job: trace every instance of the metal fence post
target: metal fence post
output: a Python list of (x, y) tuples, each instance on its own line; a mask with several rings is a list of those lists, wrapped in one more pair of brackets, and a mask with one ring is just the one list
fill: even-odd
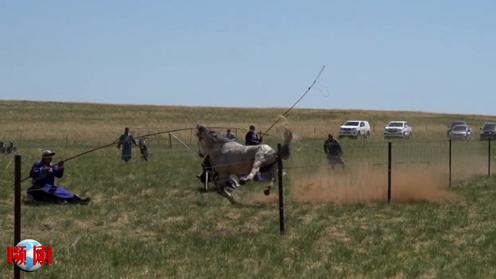
[(279, 212), (280, 230), (280, 234), (284, 234), (285, 230), (285, 224), (284, 203), (283, 182), (283, 165), (281, 157), (281, 144), (278, 144), (278, 156), (277, 160), (278, 166), (278, 180), (279, 208)]
[(169, 135), (169, 148), (172, 149), (172, 136), (170, 132)]
[[(21, 155), (15, 155), (15, 185), (14, 208), (14, 246), (21, 241)], [(20, 279), (20, 270), (18, 266), (14, 263), (14, 279)]]
[(489, 137), (488, 142), (488, 177), (492, 176), (491, 175), (491, 137)]
[(387, 199), (388, 205), (391, 201), (391, 180), (391, 174), (392, 156), (392, 143), (390, 142), (388, 142), (388, 195)]
[(449, 171), (449, 188), (451, 188), (452, 182), (452, 141), (450, 138), (449, 143), (449, 167), (448, 165)]

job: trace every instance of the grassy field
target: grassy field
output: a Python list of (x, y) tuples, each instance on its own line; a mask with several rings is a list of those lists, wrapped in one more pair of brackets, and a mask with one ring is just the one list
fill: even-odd
[[(36, 273), (24, 274), (24, 278), (216, 278), (220, 277), (265, 278), (393, 277), (398, 278), (425, 277), (492, 278), (496, 277), (496, 203), (496, 179), (482, 176), (487, 172), (486, 144), (476, 141), (455, 143), (453, 157), (455, 185), (447, 191), (447, 157), (446, 126), (451, 120), (469, 120), (475, 132), (484, 121), (495, 121), (496, 117), (449, 115), (409, 112), (294, 110), (287, 119), (287, 124), (297, 135), (291, 159), (285, 163), (288, 174), (284, 180), (287, 187), (287, 235), (278, 235), (277, 192), (268, 197), (262, 195), (262, 184), (253, 183), (242, 187), (236, 194), (241, 204), (235, 207), (214, 192), (203, 193), (195, 176), (200, 170), (198, 158), (175, 141), (170, 149), (168, 136), (150, 138), (151, 160), (145, 164), (136, 157), (128, 164), (121, 163), (118, 149), (114, 147), (96, 152), (67, 163), (65, 177), (58, 182), (75, 192), (92, 196), (92, 203), (87, 206), (24, 205), (22, 209), (22, 238), (32, 238), (54, 247), (54, 264)], [(0, 102), (0, 140), (15, 140), (23, 157), (23, 177), (43, 149), (50, 148), (63, 158), (114, 140), (125, 125), (138, 134), (175, 128), (193, 127), (196, 123), (244, 128), (253, 123), (259, 127), (267, 127), (284, 109), (245, 109), (102, 105), (25, 102)], [(340, 122), (355, 118), (369, 120), (374, 128), (372, 139), (342, 141), (348, 169), (329, 171), (321, 151), (322, 141), (328, 132), (337, 132)], [(394, 142), (394, 167), (393, 182), (414, 192), (413, 198), (400, 191), (393, 192), (393, 204), (388, 205), (383, 201), (386, 169), (386, 144), (381, 138), (383, 124), (394, 119), (407, 119), (414, 128), (415, 137), (409, 142)], [(12, 157), (0, 156), (0, 248), (3, 252), (13, 242)], [(427, 188), (441, 189), (445, 198), (427, 199), (433, 192), (418, 196)], [(196, 150), (196, 144), (190, 131), (176, 134)], [(0, 265), (2, 278), (11, 277), (10, 269), (3, 259)], [(280, 140), (274, 133), (267, 140), (273, 145)]]

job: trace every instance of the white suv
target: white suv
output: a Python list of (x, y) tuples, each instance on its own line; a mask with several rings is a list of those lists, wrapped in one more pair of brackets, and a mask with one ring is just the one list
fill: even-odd
[(350, 137), (357, 138), (361, 136), (362, 137), (369, 137), (371, 133), (371, 129), (368, 121), (358, 120), (349, 120), (344, 123), (340, 128), (339, 134), (339, 138), (346, 137)]
[(390, 121), (384, 130), (384, 138), (391, 138), (395, 137), (402, 138), (409, 138), (412, 134), (412, 129), (408, 124), (406, 121)]

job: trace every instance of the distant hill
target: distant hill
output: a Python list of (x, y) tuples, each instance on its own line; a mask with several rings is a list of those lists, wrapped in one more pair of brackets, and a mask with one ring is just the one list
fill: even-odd
[[(84, 138), (91, 142), (102, 142), (114, 137), (122, 131), (123, 127), (128, 126), (136, 133), (142, 134), (149, 131), (164, 130), (175, 128), (193, 127), (198, 123), (214, 126), (246, 128), (250, 124), (255, 124), (258, 128), (265, 129), (284, 112), (287, 108), (231, 108), (207, 107), (96, 104), (80, 103), (17, 101), (0, 101), (0, 132), (3, 138), (37, 140), (35, 139), (54, 140), (70, 137)], [(409, 121), (414, 130), (415, 136), (421, 138), (440, 138), (446, 135), (446, 127), (451, 121), (460, 120), (468, 121), (472, 126), (475, 133), (484, 121), (496, 121), (496, 116), (444, 114), (424, 112), (400, 111), (388, 111), (304, 109), (294, 109), (288, 116), (286, 121), (298, 136), (305, 138), (323, 138), (328, 133), (337, 133), (342, 122), (349, 119), (360, 119), (367, 120), (371, 123), (373, 131), (373, 139), (382, 139), (382, 129), (389, 120), (405, 120)]]

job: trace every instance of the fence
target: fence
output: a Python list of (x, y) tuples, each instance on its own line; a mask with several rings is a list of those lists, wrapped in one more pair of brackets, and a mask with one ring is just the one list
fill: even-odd
[[(283, 169), (283, 162), (278, 159), (280, 233), (284, 233), (285, 229), (284, 194), (287, 189), (297, 201), (330, 201), (341, 202), (339, 192), (344, 190), (344, 199), (354, 196), (351, 201), (365, 201), (369, 198), (391, 202), (395, 201), (397, 191), (405, 181), (413, 183), (416, 188), (408, 189), (415, 191), (425, 186), (430, 187), (429, 183), (442, 183), (447, 188), (456, 182), (474, 175), (485, 175), (490, 176), (494, 171), (494, 146), (490, 140), (484, 141), (425, 141), (403, 140), (385, 142), (360, 140), (349, 140), (341, 142), (344, 152), (345, 168), (330, 167), (324, 154), (321, 141), (314, 141), (296, 142), (292, 148), (292, 156)], [(16, 154), (15, 161), (15, 242), (20, 241), (20, 156)], [(159, 148), (170, 152), (190, 152), (178, 139), (182, 137), (176, 137), (179, 143), (169, 144), (169, 148)], [(291, 174), (287, 179), (283, 179), (284, 170)], [(284, 180), (290, 182), (289, 188), (283, 185)], [(312, 189), (308, 185), (318, 188), (316, 192), (312, 193)], [(426, 197), (433, 193), (428, 191)]]
[[(494, 164), (490, 164), (494, 159), (494, 147), (489, 140), (481, 141), (451, 141), (445, 140), (431, 141), (398, 140), (386, 141), (346, 140), (341, 143), (344, 153), (345, 169), (338, 166), (332, 168), (328, 163), (323, 150), (322, 142), (315, 142), (297, 143), (293, 145), (293, 152), (291, 160), (284, 168), (291, 173), (290, 182), (293, 192), (293, 198), (303, 202), (323, 201), (336, 202), (359, 202), (401, 199), (421, 199), (428, 196), (430, 189), (433, 196), (439, 194), (432, 189), (448, 188), (454, 183), (475, 175), (490, 175), (494, 170)], [(425, 192), (422, 197), (416, 197), (413, 192)], [(405, 192), (410, 192), (410, 197), (405, 197)], [(390, 184), (392, 189), (388, 191)]]

